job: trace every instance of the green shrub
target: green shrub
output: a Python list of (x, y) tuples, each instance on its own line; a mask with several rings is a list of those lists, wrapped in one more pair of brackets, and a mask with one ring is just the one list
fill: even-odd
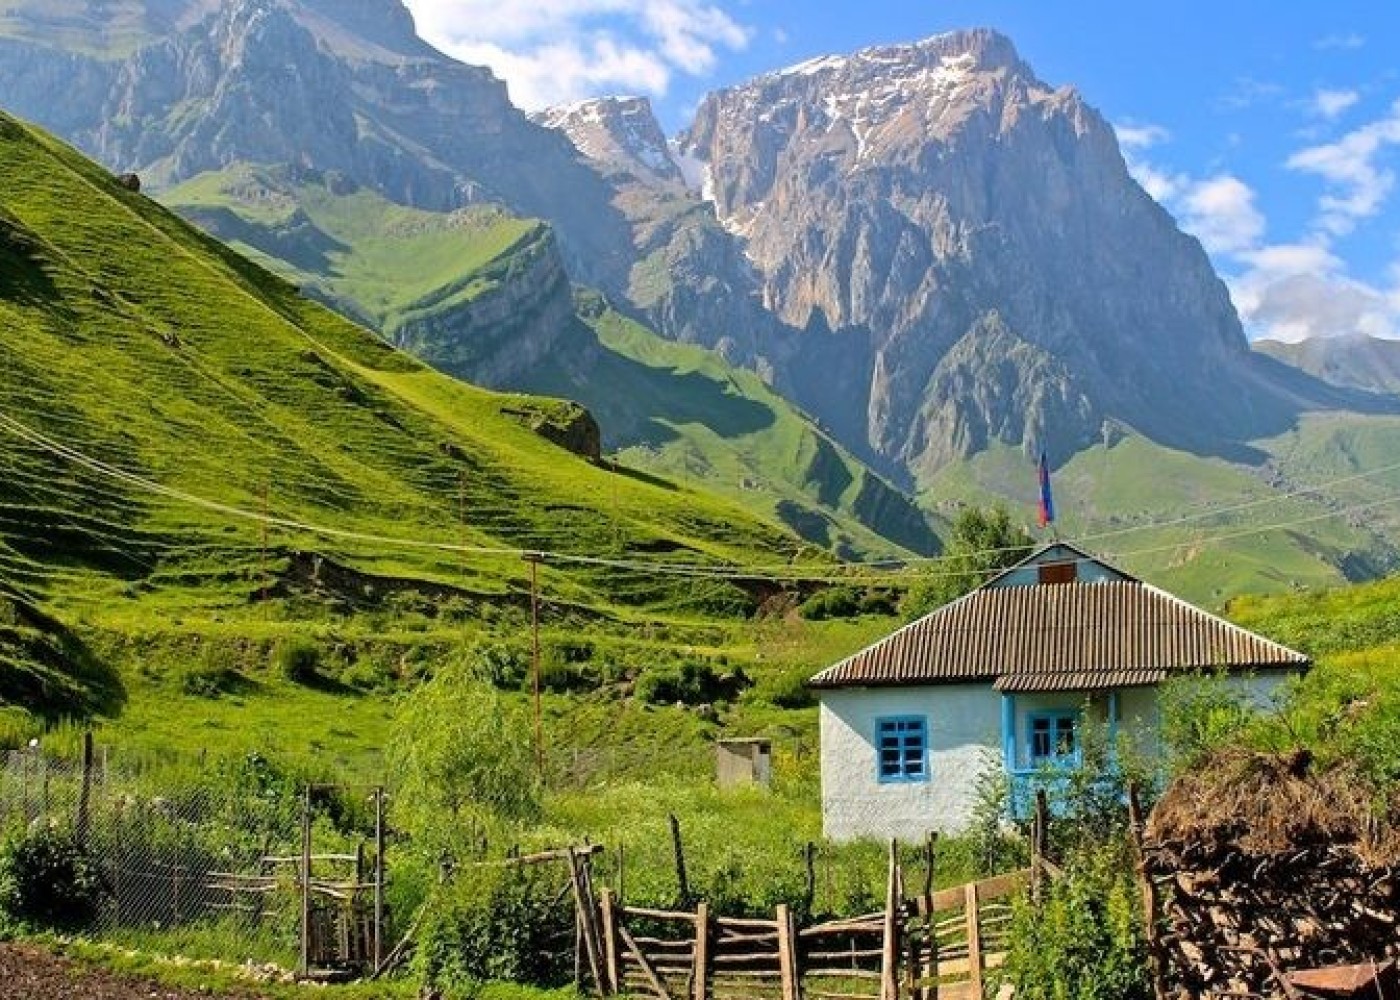
[(681, 661), (647, 668), (638, 677), (635, 690), (637, 698), (651, 704), (675, 704), (697, 705), (731, 700), (752, 684), (740, 668), (720, 676), (709, 661), (689, 658)]
[(779, 708), (788, 709), (808, 708), (816, 704), (817, 700), (815, 693), (807, 684), (813, 670), (804, 663), (772, 669), (762, 676), (753, 690), (751, 696)]
[(558, 900), (557, 872), (542, 869), (481, 866), (461, 869), (451, 885), (443, 889), (428, 909), (419, 936), (415, 960), (422, 981), (436, 988), (473, 995), (487, 981), (506, 981), (551, 987), (563, 986), (572, 977), (572, 962), (558, 941), (571, 939), (575, 927), (572, 905)]
[(71, 835), (48, 826), (38, 826), (12, 836), (0, 846), (0, 913), (7, 921), (43, 929), (74, 931), (87, 927), (95, 919), (102, 896), (100, 876), (92, 860)]
[(1217, 749), (1236, 740), (1256, 716), (1243, 689), (1223, 674), (1199, 674), (1172, 678), (1162, 684), (1159, 695), (1163, 741), (1166, 747), (1170, 769), (1174, 771), (1189, 767), (1204, 759)]
[(1147, 975), (1146, 952), (1131, 865), (1121, 841), (1079, 854), (1066, 863), (1064, 878), (1047, 883), (1038, 907), (1025, 900), (1014, 906), (1010, 949), (1000, 977), (1015, 986), (1018, 1000), (1134, 1000), (1153, 996)]
[(869, 589), (860, 597), (859, 608), (859, 614), (866, 615), (895, 616), (899, 609), (899, 598), (894, 592), (880, 589)]
[(837, 585), (822, 590), (810, 597), (799, 606), (799, 612), (806, 620), (823, 620), (854, 617), (861, 612), (862, 593), (856, 588), (846, 585)]
[(293, 638), (282, 641), (277, 645), (274, 655), (276, 667), (283, 677), (294, 683), (304, 685), (314, 684), (320, 679), (319, 672), (321, 656), (321, 648), (314, 641), (304, 638)]

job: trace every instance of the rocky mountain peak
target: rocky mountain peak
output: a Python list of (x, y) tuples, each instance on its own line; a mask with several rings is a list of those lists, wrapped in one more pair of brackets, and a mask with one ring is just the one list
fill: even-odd
[(680, 182), (682, 178), (680, 169), (648, 99), (643, 96), (597, 98), (548, 109), (531, 116), (536, 123), (564, 132), (583, 155), (605, 169), (628, 171), (644, 181)]
[(797, 338), (766, 354), (779, 385), (820, 415), (846, 441), (859, 441), (918, 479), (997, 442), (1065, 456), (1128, 427), (1174, 446), (1200, 449), (1276, 426), (1290, 404), (1255, 369), (1238, 319), (1203, 250), (1129, 177), (1110, 125), (1072, 89), (1042, 82), (1003, 35), (979, 29), (809, 61), (711, 94), (680, 141), (681, 153), (705, 164), (707, 198), (756, 273), (761, 301)]

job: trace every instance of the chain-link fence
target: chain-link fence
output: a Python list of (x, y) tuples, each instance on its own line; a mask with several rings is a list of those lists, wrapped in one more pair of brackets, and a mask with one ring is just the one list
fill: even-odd
[(385, 796), (374, 786), (312, 785), (280, 771), (256, 755), (214, 764), (199, 760), (154, 765), (90, 746), (74, 757), (54, 756), (36, 745), (7, 754), (0, 770), (0, 830), (57, 830), (71, 835), (96, 871), (96, 929), (103, 937), (206, 957), (312, 970), (366, 969), (383, 956), (389, 930), (384, 895)]

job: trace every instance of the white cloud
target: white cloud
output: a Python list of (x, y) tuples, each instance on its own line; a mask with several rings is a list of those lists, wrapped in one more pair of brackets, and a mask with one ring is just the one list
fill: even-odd
[(1333, 33), (1318, 39), (1313, 44), (1315, 49), (1324, 50), (1357, 50), (1366, 44), (1366, 37), (1356, 32)]
[(1125, 150), (1138, 151), (1154, 147), (1170, 140), (1170, 132), (1164, 127), (1153, 124), (1136, 125), (1132, 124), (1116, 124), (1113, 126), (1119, 145)]
[(1295, 153), (1286, 161), (1289, 168), (1319, 176), (1328, 183), (1329, 189), (1319, 201), (1318, 225), (1325, 232), (1337, 237), (1351, 232), (1359, 221), (1377, 214), (1395, 184), (1395, 173), (1378, 162), (1387, 148), (1400, 143), (1400, 100), (1397, 100), (1385, 117), (1354, 130), (1335, 142), (1309, 147)]
[(424, 38), (464, 62), (489, 66), (508, 83), (513, 101), (528, 110), (606, 93), (639, 93), (662, 97), (676, 73), (701, 76), (713, 70), (722, 52), (744, 49), (753, 32), (730, 16), (720, 4), (703, 0), (407, 0)]
[(1255, 191), (1233, 175), (1223, 174), (1189, 184), (1179, 195), (1184, 228), (1196, 235), (1211, 254), (1240, 253), (1252, 249), (1265, 232), (1265, 218), (1255, 206)]
[(1314, 92), (1306, 107), (1314, 114), (1329, 120), (1333, 120), (1357, 103), (1360, 97), (1358, 91), (1321, 88)]
[(1380, 289), (1345, 275), (1345, 264), (1325, 243), (1269, 245), (1240, 256), (1247, 268), (1243, 273), (1228, 280), (1233, 299), (1251, 337), (1295, 341), (1307, 338), (1360, 333), (1380, 337), (1400, 337), (1400, 280), (1392, 290)]

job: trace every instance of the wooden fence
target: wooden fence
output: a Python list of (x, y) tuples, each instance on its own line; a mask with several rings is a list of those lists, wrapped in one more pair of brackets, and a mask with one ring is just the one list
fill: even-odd
[(663, 910), (623, 905), (607, 888), (595, 895), (587, 863), (571, 863), (579, 929), (580, 971), (586, 968), (599, 996), (629, 994), (663, 1000), (896, 1000), (969, 1000), (982, 997), (985, 973), (1003, 962), (1010, 928), (1012, 898), (1032, 885), (1032, 868), (938, 892), (928, 887), (915, 896), (906, 896), (896, 844), (891, 843), (887, 900), (883, 911), (800, 927), (790, 907), (779, 904), (771, 920), (714, 915), (703, 901), (692, 910)]

